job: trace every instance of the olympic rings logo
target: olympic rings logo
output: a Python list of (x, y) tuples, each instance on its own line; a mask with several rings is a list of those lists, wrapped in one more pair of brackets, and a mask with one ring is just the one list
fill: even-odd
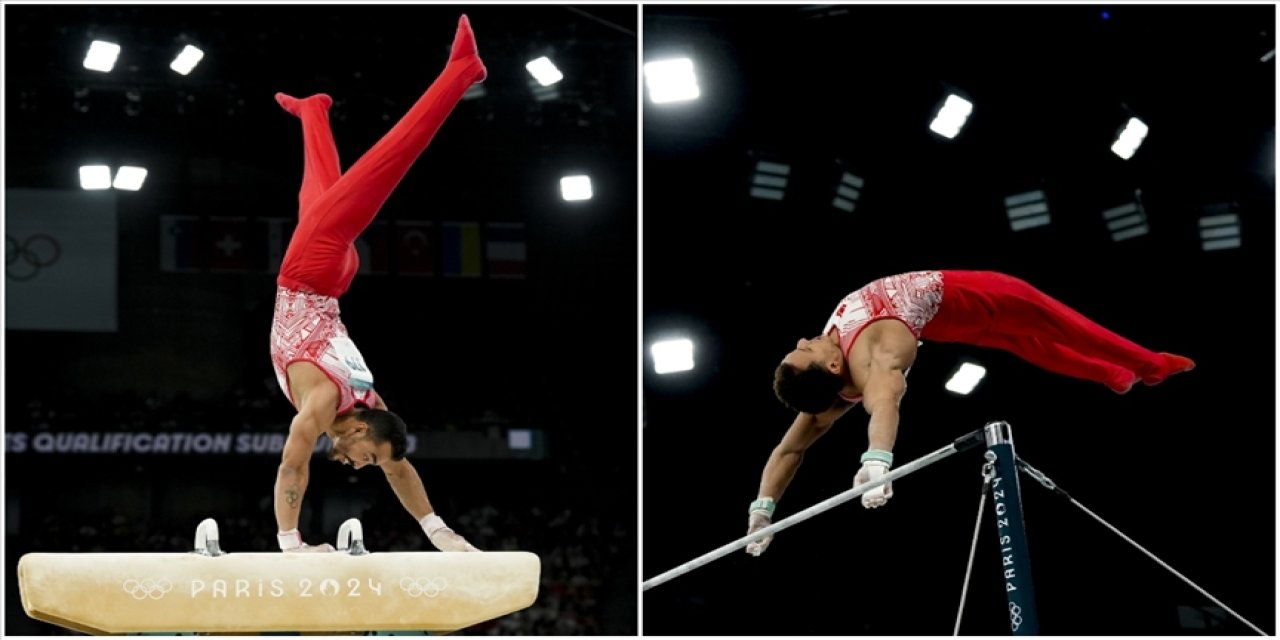
[(1009, 604), (1010, 618), (1012, 629), (1015, 633), (1019, 628), (1024, 619), (1020, 615), (1022, 610), (1016, 603), (1010, 602)]
[(122, 586), (125, 592), (130, 594), (135, 600), (143, 600), (148, 598), (158, 600), (164, 597), (173, 587), (172, 583), (168, 580), (163, 579), (159, 580), (153, 580), (149, 578), (141, 580), (129, 579), (124, 581)]
[(428, 598), (435, 598), (447, 588), (447, 581), (443, 578), (417, 578), (403, 577), (400, 582), (400, 587), (411, 597), (419, 597), (424, 596)]
[(6, 275), (9, 279), (21, 282), (31, 280), (44, 268), (53, 265), (60, 259), (62, 251), (61, 246), (55, 238), (46, 234), (35, 234), (20, 242), (11, 235), (6, 234)]

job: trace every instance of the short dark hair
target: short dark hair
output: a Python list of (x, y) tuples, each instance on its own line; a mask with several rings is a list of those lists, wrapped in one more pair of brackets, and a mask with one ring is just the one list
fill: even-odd
[(819, 363), (814, 363), (808, 368), (801, 370), (784, 362), (776, 368), (773, 386), (774, 392), (783, 404), (795, 411), (813, 414), (822, 413), (834, 405), (839, 392), (843, 385), (843, 379)]
[(389, 411), (365, 408), (360, 410), (356, 418), (367, 423), (369, 427), (369, 436), (378, 444), (389, 442), (392, 448), (392, 460), (399, 461), (405, 457), (407, 450), (407, 427), (405, 422), (397, 415)]

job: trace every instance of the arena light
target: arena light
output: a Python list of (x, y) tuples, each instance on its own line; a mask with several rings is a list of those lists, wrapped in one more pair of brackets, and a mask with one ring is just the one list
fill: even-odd
[(860, 197), (864, 182), (862, 178), (846, 171), (843, 174), (840, 182), (837, 187), (837, 192), (832, 202), (832, 206), (852, 214), (854, 210), (856, 202)]
[(946, 390), (959, 395), (969, 395), (985, 377), (986, 370), (983, 366), (970, 362), (964, 362), (952, 374), (950, 378), (945, 384)]
[(103, 72), (110, 72), (114, 66), (121, 49), (120, 45), (107, 41), (95, 40), (91, 43), (83, 62), (83, 66), (88, 69)]
[(947, 139), (953, 139), (960, 131), (966, 122), (973, 109), (972, 103), (952, 93), (947, 98), (928, 128)]
[(1050, 221), (1050, 217), (1045, 195), (1042, 189), (1006, 197), (1005, 204), (1011, 228), (1015, 232), (1031, 228), (1048, 225)]
[(101, 190), (110, 188), (112, 184), (110, 167), (105, 165), (86, 165), (79, 168), (79, 173), (81, 188), (85, 190)]
[(666, 374), (691, 370), (694, 368), (693, 351), (693, 342), (688, 339), (681, 338), (654, 342), (651, 346), (651, 353), (653, 358), (655, 374)]
[(115, 189), (133, 191), (138, 191), (142, 186), (148, 173), (145, 168), (132, 166), (121, 166), (117, 172), (115, 179), (112, 184)]
[(651, 102), (657, 104), (686, 101), (697, 99), (701, 94), (692, 60), (687, 57), (666, 60), (647, 62), (644, 66), (644, 74)]
[(526, 69), (541, 86), (549, 86), (561, 81), (564, 77), (562, 73), (548, 57), (543, 56), (526, 63)]
[(593, 196), (592, 186), (590, 177), (586, 175), (574, 175), (562, 177), (560, 183), (562, 198), (566, 201), (577, 201), (590, 200)]
[(534, 78), (529, 78), (528, 83), (535, 102), (547, 102), (557, 100), (561, 98), (560, 86), (556, 84), (545, 86), (541, 84)]
[(1117, 242), (1148, 234), (1149, 228), (1145, 214), (1139, 202), (1135, 200), (1103, 211), (1103, 216), (1113, 241)]
[(1149, 130), (1148, 126), (1136, 117), (1131, 117), (1126, 124), (1111, 147), (1113, 153), (1126, 160), (1130, 159), (1143, 142)]
[(125, 99), (124, 112), (131, 117), (136, 117), (142, 114), (142, 94), (140, 90), (136, 89), (130, 89), (125, 91)]
[(753, 175), (749, 195), (754, 198), (773, 200), (782, 200), (785, 195), (785, 190), (789, 180), (791, 168), (790, 164), (760, 160), (756, 165)]
[(532, 430), (524, 428), (513, 428), (508, 431), (508, 448), (512, 450), (527, 450), (532, 449)]
[(1202, 240), (1202, 250), (1207, 252), (1219, 250), (1240, 248), (1241, 244), (1241, 229), (1239, 216), (1234, 210), (1234, 204), (1221, 204), (1207, 205), (1203, 207), (1205, 215), (1199, 219), (1200, 236)]
[(192, 45), (186, 45), (170, 64), (170, 69), (184, 76), (189, 74), (202, 59), (205, 53), (200, 49)]

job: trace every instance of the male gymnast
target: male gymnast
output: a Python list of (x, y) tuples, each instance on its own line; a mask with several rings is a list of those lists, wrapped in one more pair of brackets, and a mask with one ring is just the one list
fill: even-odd
[[(911, 272), (878, 279), (841, 299), (821, 335), (800, 341), (775, 370), (774, 389), (779, 400), (799, 414), (765, 464), (757, 498), (749, 507), (749, 534), (770, 524), (777, 501), (795, 476), (805, 451), (851, 408), (860, 402), (869, 415), (867, 451), (862, 455), (854, 486), (877, 480), (891, 468), (899, 418), (899, 403), (905, 392), (907, 372), (917, 356), (918, 339), (969, 344), (1006, 350), (1048, 371), (1103, 384), (1118, 394), (1125, 394), (1140, 380), (1149, 385), (1159, 384), (1170, 375), (1194, 369), (1194, 362), (1182, 356), (1150, 351), (1110, 331), (1016, 277), (994, 272), (949, 270)], [(865, 508), (881, 507), (893, 494), (890, 482), (861, 495)], [(747, 553), (758, 557), (769, 545), (772, 535), (747, 546)]]
[(343, 174), (327, 116), (333, 99), (323, 93), (300, 99), (278, 93), (276, 102), (301, 120), (304, 146), (304, 174), (299, 199), (299, 221), (283, 259), (278, 278), (270, 351), (278, 382), (296, 410), (282, 454), (274, 491), (279, 547), (284, 551), (333, 551), (332, 545), (306, 545), (297, 527), (311, 457), (320, 436), (325, 434), (332, 443), (331, 459), (356, 468), (372, 465), (381, 469), (404, 507), (416, 519), (433, 545), (441, 551), (478, 551), (436, 515), (417, 471), (406, 458), (406, 425), (373, 389), (373, 376), (340, 319), (339, 298), (347, 291), (358, 269), (358, 257), (354, 244), (469, 87), (484, 80), (488, 72), (479, 57), (470, 23), (465, 15), (460, 18), (449, 60), (443, 71), (400, 121)]

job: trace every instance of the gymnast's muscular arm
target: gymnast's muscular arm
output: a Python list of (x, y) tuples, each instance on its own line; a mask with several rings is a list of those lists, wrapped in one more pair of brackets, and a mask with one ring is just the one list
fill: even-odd
[(853, 404), (840, 400), (834, 407), (820, 414), (798, 413), (793, 423), (771, 454), (764, 468), (758, 496), (772, 498), (776, 502), (780, 500), (783, 493), (794, 477), (807, 449), (830, 428), (832, 424), (850, 408)]
[(877, 322), (878, 331), (870, 345), (870, 358), (868, 376), (863, 388), (863, 405), (870, 417), (868, 425), (868, 449), (877, 449), (891, 452), (895, 443), (899, 422), (899, 405), (906, 388), (905, 372), (913, 363), (917, 353), (917, 339), (904, 324), (896, 322)]
[(426, 493), (424, 484), (413, 465), (407, 459), (383, 461), (380, 465), (390, 485), (403, 506), (416, 520), (420, 521), (434, 511)]
[(397, 460), (386, 460), (380, 464), (393, 490), (407, 511), (417, 520), (430, 541), (439, 551), (456, 552), (474, 552), (479, 550), (445, 524), (442, 518), (435, 514), (427, 496), (424, 485), (414, 466), (407, 459)]
[(298, 410), (290, 426), (289, 434), (285, 443), (275, 486), (275, 511), (279, 532), (286, 532), (297, 528), (303, 496), (308, 483), (310, 459), (320, 436), (335, 419), (339, 392), (331, 381), (313, 364), (302, 362), (291, 365), (288, 370), (290, 385)]

